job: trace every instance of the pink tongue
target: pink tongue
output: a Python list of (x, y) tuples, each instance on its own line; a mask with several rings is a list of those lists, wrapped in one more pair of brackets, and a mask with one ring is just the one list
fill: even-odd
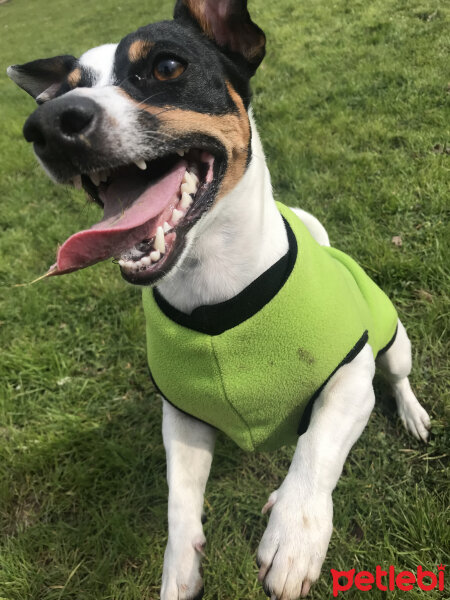
[(148, 187), (144, 176), (130, 187), (130, 182), (123, 178), (112, 183), (105, 192), (101, 192), (101, 198), (104, 203), (104, 216), (101, 221), (93, 225), (90, 229), (81, 231), (68, 238), (58, 250), (57, 261), (49, 270), (49, 274), (58, 275), (84, 268), (111, 257), (131, 248), (144, 239), (153, 237), (156, 233), (156, 222), (158, 217), (173, 199), (176, 200), (187, 166), (186, 161), (180, 161), (167, 175)]

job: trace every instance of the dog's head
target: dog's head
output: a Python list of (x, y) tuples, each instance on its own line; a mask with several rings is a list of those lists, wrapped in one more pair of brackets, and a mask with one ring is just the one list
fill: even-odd
[(182, 256), (190, 230), (238, 183), (250, 161), (251, 130), (247, 111), (250, 99), (249, 82), (265, 54), (265, 35), (252, 21), (247, 10), (247, 0), (177, 0), (173, 20), (154, 23), (124, 37), (120, 42), (91, 49), (79, 58), (65, 55), (8, 67), (8, 75), (40, 104), (24, 125), (24, 136), (33, 146), (40, 163), (55, 182), (81, 186), (104, 210), (103, 219), (88, 230), (75, 233), (61, 247), (51, 274), (67, 273), (112, 257), (118, 259), (124, 279), (137, 284), (151, 284), (169, 272)]

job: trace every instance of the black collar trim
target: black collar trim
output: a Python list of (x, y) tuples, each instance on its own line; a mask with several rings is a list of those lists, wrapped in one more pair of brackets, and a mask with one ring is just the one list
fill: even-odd
[(190, 314), (183, 313), (168, 303), (159, 291), (157, 287), (153, 288), (154, 299), (162, 312), (173, 321), (182, 326), (212, 336), (218, 335), (240, 324), (250, 318), (262, 309), (266, 304), (272, 300), (285, 284), (295, 265), (298, 253), (297, 240), (288, 222), (283, 218), (287, 234), (289, 247), (288, 252), (266, 271), (236, 296), (224, 302), (212, 305), (206, 305), (198, 307)]

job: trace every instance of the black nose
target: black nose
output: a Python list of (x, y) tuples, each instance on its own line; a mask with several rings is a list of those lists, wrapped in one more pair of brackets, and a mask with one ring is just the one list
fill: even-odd
[(60, 128), (63, 134), (69, 136), (75, 136), (83, 133), (88, 127), (94, 118), (94, 113), (85, 106), (78, 106), (76, 107), (70, 108), (61, 114), (59, 122)]
[(63, 96), (42, 105), (29, 117), (24, 126), (23, 133), (26, 140), (33, 143), (37, 155), (44, 160), (50, 160), (54, 154), (65, 150), (86, 144), (87, 136), (94, 134), (100, 119), (100, 107), (90, 98), (79, 96), (65, 97)]

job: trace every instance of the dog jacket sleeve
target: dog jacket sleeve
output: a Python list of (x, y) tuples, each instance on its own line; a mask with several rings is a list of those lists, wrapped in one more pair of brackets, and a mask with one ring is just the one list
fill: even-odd
[(292, 270), (282, 286), (265, 305), (240, 323), (219, 333), (205, 333), (180, 324), (163, 311), (151, 288), (143, 289), (143, 301), (146, 320), (148, 364), (156, 385), (169, 402), (181, 410), (223, 431), (245, 450), (270, 450), (296, 441), (300, 421), (305, 410), (337, 368), (355, 356), (368, 340), (374, 356), (391, 342), (396, 332), (397, 314), (390, 300), (351, 258), (338, 250), (320, 246), (312, 237), (302, 222), (288, 207), (278, 204), (280, 212), (295, 236), (298, 250)]

